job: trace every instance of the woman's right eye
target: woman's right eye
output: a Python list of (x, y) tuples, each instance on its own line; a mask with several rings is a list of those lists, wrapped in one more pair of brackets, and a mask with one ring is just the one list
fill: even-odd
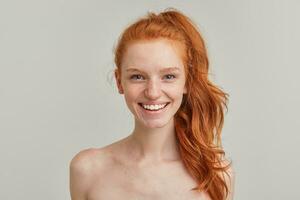
[(141, 80), (142, 79), (142, 75), (134, 74), (136, 75), (132, 75), (130, 78), (130, 79), (137, 80)]

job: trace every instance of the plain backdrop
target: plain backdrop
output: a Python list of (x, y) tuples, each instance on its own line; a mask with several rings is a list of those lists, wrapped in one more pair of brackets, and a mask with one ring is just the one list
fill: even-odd
[(69, 163), (75, 154), (84, 149), (93, 147), (98, 148), (109, 144), (128, 135), (133, 127), (133, 120), (122, 96), (118, 94), (113, 77), (113, 49), (120, 34), (125, 27), (150, 11), (161, 11), (168, 7), (174, 7), (186, 14), (197, 24), (207, 44), (213, 81), (230, 95), (223, 132), (223, 143), (227, 156), (232, 160), (236, 175), (235, 200), (265, 200), (300, 199), (299, 185), (300, 151), (299, 115), (300, 111), (300, 64), (299, 60), (300, 30), (300, 3), (296, 0), (220, 0), (154, 1), (138, 0), (134, 1), (66, 0), (14, 0), (8, 1), (0, 0), (0, 7), (0, 200), (56, 200), (69, 199)]

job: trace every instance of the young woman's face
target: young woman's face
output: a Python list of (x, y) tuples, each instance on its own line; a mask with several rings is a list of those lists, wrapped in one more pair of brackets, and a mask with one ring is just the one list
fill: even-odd
[(162, 39), (157, 40), (143, 41), (135, 42), (129, 45), (125, 54), (122, 60), (121, 71), (121, 75), (116, 71), (116, 76), (119, 92), (124, 95), (128, 107), (135, 117), (136, 122), (140, 123), (142, 126), (150, 128), (160, 128), (170, 123), (181, 104), (183, 95), (186, 91), (185, 84), (185, 80), (184, 65), (181, 58), (180, 48), (170, 41)]

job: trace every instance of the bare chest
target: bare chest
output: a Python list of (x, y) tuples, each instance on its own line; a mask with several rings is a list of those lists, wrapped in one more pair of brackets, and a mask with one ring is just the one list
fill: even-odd
[(173, 165), (156, 167), (152, 167), (141, 169), (126, 167), (112, 166), (96, 177), (89, 192), (88, 200), (120, 200), (118, 199), (127, 200), (154, 200), (152, 199), (161, 200), (181, 200), (185, 199), (194, 200), (205, 200), (207, 199), (206, 195), (192, 190), (191, 189), (196, 186), (196, 183), (185, 170), (182, 166), (178, 165)]

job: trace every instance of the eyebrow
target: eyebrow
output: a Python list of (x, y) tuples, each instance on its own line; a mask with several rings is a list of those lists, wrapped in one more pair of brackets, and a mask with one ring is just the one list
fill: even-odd
[[(170, 72), (179, 71), (181, 70), (177, 67), (169, 67), (167, 68), (161, 69), (160, 72)], [(141, 71), (141, 70), (134, 68), (130, 68), (126, 69), (126, 71)]]

